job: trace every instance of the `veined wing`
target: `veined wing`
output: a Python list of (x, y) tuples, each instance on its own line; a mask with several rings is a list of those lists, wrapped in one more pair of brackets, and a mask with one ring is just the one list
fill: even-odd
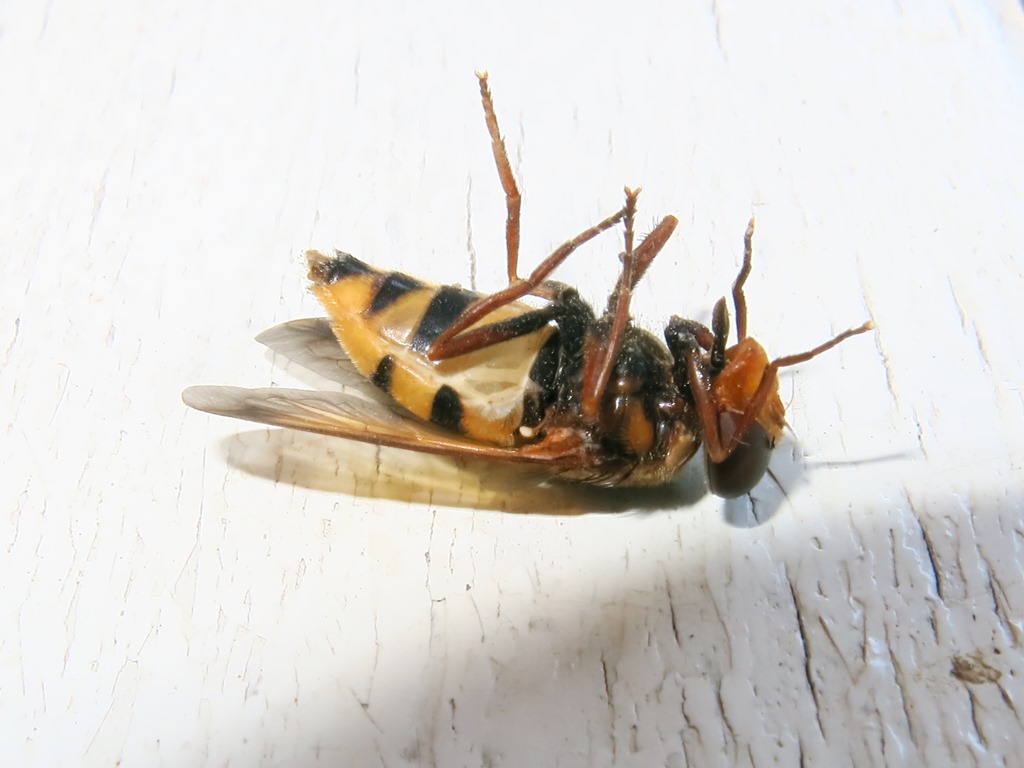
[(578, 470), (589, 465), (591, 458), (583, 441), (570, 439), (518, 448), (507, 448), (479, 443), (445, 432), (417, 419), (398, 414), (393, 408), (346, 393), (278, 388), (253, 389), (225, 386), (195, 386), (185, 389), (181, 396), (186, 405), (209, 413), (381, 445), (435, 454), (481, 458), (547, 467), (556, 472)]
[(335, 337), (327, 318), (307, 318), (290, 321), (273, 327), (256, 335), (256, 340), (278, 355), (303, 367), (319, 376), (356, 391), (361, 395), (391, 409), (399, 409), (390, 396), (377, 387), (358, 371)]

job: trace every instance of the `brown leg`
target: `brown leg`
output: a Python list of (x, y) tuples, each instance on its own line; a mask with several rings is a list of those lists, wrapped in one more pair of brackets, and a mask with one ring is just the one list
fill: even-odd
[[(624, 250), (623, 257), (624, 267), (623, 274), (629, 274), (632, 270), (634, 231), (634, 224), (636, 209), (636, 204), (641, 188), (632, 189), (624, 186), (625, 203), (624, 234)], [(630, 281), (631, 286), (636, 284)]]
[(678, 224), (678, 219), (673, 216), (667, 216), (647, 235), (634, 252), (634, 265), (631, 277), (631, 288), (634, 288), (646, 272), (653, 260), (664, 246)]
[(873, 329), (873, 324), (870, 320), (860, 326), (846, 330), (828, 341), (808, 351), (778, 358), (771, 363), (771, 367), (778, 368), (791, 366), (805, 362), (829, 350), (848, 338), (861, 334)]
[[(622, 255), (622, 270), (615, 289), (609, 298), (605, 315), (599, 322), (597, 333), (591, 334), (584, 346), (581, 408), (584, 417), (588, 422), (596, 419), (601, 397), (607, 385), (612, 366), (620, 348), (628, 317), (635, 264), (633, 248), (634, 232), (633, 228), (639, 189), (635, 190), (626, 187), (624, 191), (626, 197), (624, 221), (624, 251)], [(605, 339), (600, 336), (610, 314), (612, 318), (611, 326)]]
[(492, 150), (502, 187), (505, 194), (507, 211), (506, 230), (507, 263), (508, 279), (510, 285), (519, 280), (517, 273), (520, 231), (521, 195), (516, 183), (511, 167), (504, 142), (501, 136), (488, 83), (488, 74), (484, 72), (477, 72), (487, 128), (491, 138)]
[(610, 298), (604, 321), (610, 313), (612, 319), (607, 338), (598, 340), (599, 345), (585, 345), (581, 406), (584, 417), (589, 420), (596, 418), (601, 398), (605, 390), (622, 344), (629, 319), (629, 308), (632, 290), (639, 278), (665, 244), (677, 224), (675, 217), (666, 217), (642, 242), (634, 253), (633, 248), (633, 226), (637, 197), (640, 191), (626, 188), (625, 222), (623, 268), (614, 292)]
[(446, 359), (459, 356), (534, 332), (545, 326), (557, 317), (559, 308), (555, 304), (514, 316), (506, 320), (488, 324), (464, 332), (445, 342), (444, 357), (437, 359)]
[(609, 315), (614, 314), (621, 296), (628, 295), (631, 288), (635, 286), (636, 281), (632, 279), (636, 264), (635, 255), (633, 250), (634, 232), (634, 224), (637, 198), (641, 190), (639, 188), (635, 190), (625, 187), (624, 191), (626, 199), (623, 209), (624, 233), (624, 250), (620, 257), (623, 266), (615, 287), (609, 297), (605, 312)]
[(692, 350), (688, 367), (691, 386), (703, 429), (705, 446), (713, 462), (720, 463), (729, 457), (746, 436), (777, 387), (777, 374), (779, 369), (805, 362), (831, 349), (850, 337), (867, 332), (874, 327), (869, 320), (860, 326), (846, 330), (828, 341), (808, 351), (775, 359), (765, 369), (758, 387), (736, 425), (734, 434), (727, 444), (722, 442), (718, 426), (718, 411), (710, 392), (711, 384), (700, 369), (697, 350)]
[(432, 360), (443, 360), (488, 346), (490, 343), (481, 342), (467, 349), (462, 343), (456, 347), (453, 343), (458, 335), (493, 311), (512, 302), (533, 291), (572, 253), (580, 246), (621, 221), (627, 211), (623, 208), (560, 246), (525, 279), (518, 278), (505, 289), (484, 297), (470, 304), (458, 318), (436, 338), (428, 351), (428, 357)]
[(723, 443), (719, 428), (719, 411), (710, 391), (711, 381), (705, 381), (699, 369), (695, 353), (690, 357), (689, 368), (691, 386), (703, 431), (705, 449), (713, 462), (717, 464), (726, 460), (744, 440), (770, 396), (777, 388), (777, 366), (773, 363), (766, 367), (759, 386), (736, 425), (732, 437), (727, 443)]

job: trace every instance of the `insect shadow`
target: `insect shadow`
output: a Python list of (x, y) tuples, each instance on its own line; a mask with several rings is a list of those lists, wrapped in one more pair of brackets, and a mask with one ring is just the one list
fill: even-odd
[[(708, 494), (702, 457), (698, 455), (668, 484), (649, 487), (598, 487), (563, 482), (528, 467), (495, 464), (489, 461), (419, 453), (367, 444), (302, 431), (272, 429), (242, 432), (223, 441), (222, 448), (229, 466), (255, 476), (315, 490), (409, 503), (419, 503), (521, 514), (574, 515), (590, 513), (650, 513), (693, 507)], [(792, 438), (784, 438), (772, 467), (772, 481), (761, 484), (752, 494), (724, 501), (723, 520), (733, 527), (750, 528), (765, 524), (779, 512), (790, 492), (804, 482), (805, 462)], [(266, 359), (286, 377), (309, 387), (330, 389), (361, 380), (341, 354), (287, 343), (289, 337), (271, 330), (261, 335)], [(296, 321), (320, 330), (329, 349), (338, 349), (323, 320)]]
[(425, 504), (510, 513), (572, 516), (589, 513), (660, 512), (692, 507), (708, 494), (700, 462), (693, 462), (671, 483), (655, 487), (601, 488), (552, 480), (548, 475), (517, 466), (497, 466), (489, 461), (429, 455), (285, 429), (243, 431), (222, 440), (221, 447), (229, 467), (276, 482), (332, 493), (412, 504)]

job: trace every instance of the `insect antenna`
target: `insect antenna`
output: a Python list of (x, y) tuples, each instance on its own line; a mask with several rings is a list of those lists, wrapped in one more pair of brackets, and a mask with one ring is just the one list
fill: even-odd
[(739, 272), (733, 284), (732, 293), (736, 317), (738, 341), (742, 341), (746, 337), (747, 323), (747, 309), (745, 295), (743, 291), (743, 287), (751, 271), (752, 255), (752, 240), (755, 223), (754, 217), (751, 217), (744, 235), (744, 258)]
[[(803, 363), (829, 350), (850, 337), (867, 332), (873, 328), (873, 324), (869, 321), (857, 327), (849, 329), (808, 351), (777, 358), (765, 367), (758, 386), (743, 412), (735, 423), (731, 437), (723, 442), (718, 426), (717, 409), (701, 366), (697, 349), (689, 350), (688, 370), (694, 398), (704, 431), (706, 449), (714, 462), (719, 463), (728, 458), (747, 435), (771, 396), (777, 389), (778, 369)], [(744, 259), (732, 289), (739, 342), (746, 338), (747, 307), (743, 287), (751, 271), (754, 217), (749, 220), (744, 237)], [(710, 352), (710, 367), (712, 376), (725, 367), (725, 349), (729, 321), (724, 298), (717, 302), (713, 312), (712, 326), (714, 339)]]
[[(705, 446), (713, 461), (719, 463), (728, 458), (747, 434), (776, 388), (779, 369), (805, 362), (831, 349), (850, 337), (867, 332), (874, 327), (870, 320), (860, 326), (848, 329), (822, 344), (808, 351), (778, 358), (766, 366), (757, 389), (735, 424), (733, 434), (727, 442), (722, 441), (719, 430), (716, 408), (706, 384), (692, 388), (705, 434)], [(696, 353), (690, 356), (689, 365), (691, 381), (703, 381), (703, 375), (699, 367)]]

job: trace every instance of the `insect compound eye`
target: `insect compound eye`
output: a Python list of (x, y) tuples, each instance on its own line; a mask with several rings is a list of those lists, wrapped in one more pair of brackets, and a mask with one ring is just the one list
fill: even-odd
[[(735, 498), (746, 494), (756, 486), (767, 471), (774, 446), (766, 430), (756, 421), (730, 456), (720, 463), (715, 463), (706, 457), (706, 469), (711, 492), (722, 498)], [(729, 412), (724, 412), (719, 415), (719, 427), (723, 442), (728, 442), (734, 433), (739, 416)]]

